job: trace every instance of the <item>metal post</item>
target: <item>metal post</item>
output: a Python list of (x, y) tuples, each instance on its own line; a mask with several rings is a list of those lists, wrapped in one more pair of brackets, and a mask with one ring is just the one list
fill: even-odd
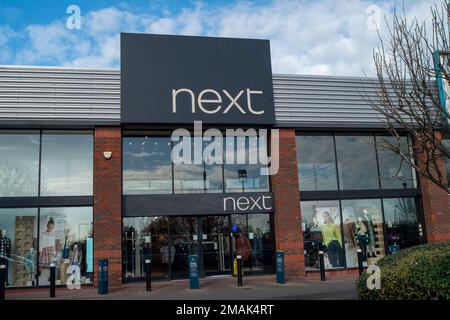
[(0, 301), (6, 300), (5, 299), (5, 294), (6, 276), (7, 278), (6, 271), (6, 265), (2, 265), (4, 264), (0, 265)]
[(50, 298), (54, 298), (55, 296), (55, 285), (56, 271), (56, 267), (54, 263), (51, 263), (50, 266)]
[(151, 260), (149, 259), (147, 260), (145, 260), (146, 270), (146, 291), (151, 291)]
[(324, 251), (320, 250), (319, 253), (319, 257), (320, 275), (321, 281), (326, 281), (325, 270), (324, 255)]
[(286, 283), (285, 282), (285, 278), (284, 261), (285, 255), (284, 251), (277, 251), (276, 254), (276, 277), (277, 283), (282, 284)]
[(363, 267), (363, 258), (362, 251), (361, 249), (357, 249), (358, 266), (359, 271), (359, 275), (360, 275), (364, 272)]
[(243, 267), (242, 263), (243, 263), (241, 254), (240, 256), (239, 254), (237, 257), (237, 285), (238, 287), (242, 287), (243, 283), (243, 279), (242, 275)]

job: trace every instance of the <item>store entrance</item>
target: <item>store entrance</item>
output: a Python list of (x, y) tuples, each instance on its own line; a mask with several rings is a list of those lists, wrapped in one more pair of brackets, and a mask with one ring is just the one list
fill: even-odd
[(244, 260), (244, 271), (248, 273), (269, 273), (273, 271), (274, 245), (274, 240), (271, 214), (234, 214), (232, 215), (185, 216), (127, 217), (123, 219), (123, 271), (125, 280), (143, 280), (145, 276), (145, 260), (150, 258), (152, 262), (152, 277), (163, 279), (179, 279), (188, 277), (188, 263), (189, 255), (197, 255), (199, 260), (199, 269), (201, 276), (232, 274), (233, 259), (237, 254), (242, 255)]
[(201, 245), (202, 267), (201, 265), (202, 270), (205, 275), (223, 274), (230, 273), (230, 268), (232, 257), (230, 227), (229, 229), (230, 221), (229, 216), (209, 216), (205, 217), (201, 217), (199, 221), (202, 227), (201, 230), (201, 238), (199, 238)]

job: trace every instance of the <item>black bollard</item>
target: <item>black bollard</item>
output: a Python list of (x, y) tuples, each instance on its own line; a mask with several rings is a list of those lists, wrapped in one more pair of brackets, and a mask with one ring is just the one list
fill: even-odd
[(326, 281), (325, 270), (324, 255), (324, 251), (320, 250), (319, 253), (319, 259), (320, 275), (321, 281)]
[(55, 297), (55, 293), (56, 273), (56, 268), (54, 263), (51, 263), (50, 266), (50, 298), (54, 298)]
[(0, 301), (6, 300), (5, 299), (5, 294), (6, 276), (6, 265), (0, 265)]
[(243, 273), (242, 256), (238, 255), (237, 258), (237, 285), (238, 287), (242, 287), (243, 283), (242, 274)]
[(359, 275), (360, 275), (364, 272), (363, 267), (363, 258), (362, 251), (361, 249), (357, 249), (358, 266), (359, 271)]
[(147, 260), (145, 260), (146, 270), (146, 291), (151, 291), (151, 260), (149, 259)]

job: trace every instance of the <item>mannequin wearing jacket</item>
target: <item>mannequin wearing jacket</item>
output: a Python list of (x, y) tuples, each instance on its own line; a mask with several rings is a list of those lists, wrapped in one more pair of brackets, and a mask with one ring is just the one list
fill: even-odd
[(341, 255), (342, 251), (342, 244), (341, 233), (339, 228), (334, 222), (329, 212), (325, 211), (323, 214), (324, 222), (320, 227), (322, 234), (323, 240), (323, 244), (326, 248), (326, 250), (329, 261), (333, 268), (342, 266), (342, 259)]
[(378, 240), (375, 235), (375, 231), (371, 216), (369, 214), (367, 209), (363, 209), (364, 217), (367, 227), (368, 242), (367, 245), (368, 257), (376, 257), (375, 252), (375, 242)]
[(235, 241), (235, 246), (236, 254), (242, 256), (243, 261), (247, 261), (250, 255), (251, 251), (251, 245), (249, 240), (246, 236), (242, 234), (238, 234), (238, 235)]
[[(9, 262), (9, 258), (11, 253), (11, 240), (7, 237), (7, 233), (6, 230), (1, 230), (0, 237), (0, 263), (6, 266), (6, 274), (8, 275)], [(9, 286), (8, 278), (7, 276), (6, 282), (6, 286)]]
[(359, 246), (362, 252), (363, 260), (365, 261), (367, 260), (367, 256), (368, 232), (367, 226), (364, 222), (361, 216), (357, 218), (356, 228), (356, 232), (355, 236), (356, 242)]

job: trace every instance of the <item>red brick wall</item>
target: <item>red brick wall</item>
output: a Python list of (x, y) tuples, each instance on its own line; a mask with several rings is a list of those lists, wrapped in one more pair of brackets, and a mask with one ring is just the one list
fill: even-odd
[[(433, 242), (450, 241), (450, 203), (448, 194), (429, 180), (423, 177), (420, 177), (420, 186), (422, 193), (422, 198), (426, 233), (428, 242)], [(445, 172), (445, 162), (442, 160), (441, 167), (442, 172)], [(437, 131), (437, 138), (441, 139), (441, 134)], [(419, 158), (422, 155), (418, 155)]]
[(305, 277), (304, 256), (303, 239), (301, 230), (300, 199), (298, 184), (295, 133), (295, 129), (280, 129), (280, 157), (279, 161), (280, 165), (278, 173), (272, 177), (272, 190), (274, 194), (275, 217), (274, 221), (275, 227), (276, 249), (285, 251), (285, 269), (287, 277)]
[[(109, 286), (116, 286), (122, 284), (121, 260), (121, 236), (122, 232), (121, 221), (121, 161), (122, 157), (121, 152), (121, 127), (96, 127), (94, 135), (94, 259), (95, 263), (94, 268), (96, 272), (98, 259), (109, 259)], [(112, 151), (112, 156), (108, 161), (104, 156), (104, 151)], [(97, 273), (95, 272), (94, 279), (97, 285)]]

